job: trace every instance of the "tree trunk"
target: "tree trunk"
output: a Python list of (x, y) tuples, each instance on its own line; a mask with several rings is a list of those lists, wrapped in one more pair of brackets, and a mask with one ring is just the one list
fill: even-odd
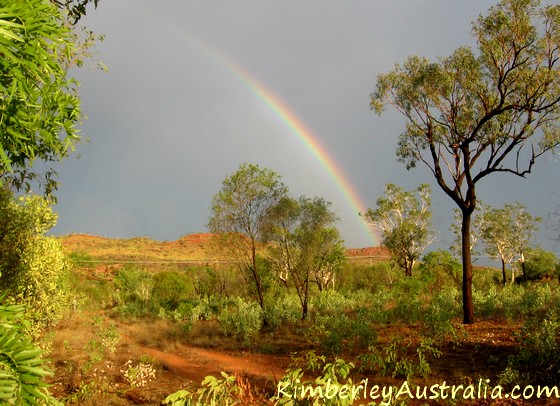
[(262, 291), (262, 287), (257, 267), (256, 248), (256, 244), (254, 240), (252, 240), (251, 243), (252, 267), (252, 272), (255, 283), (257, 294), (257, 299), (260, 306), (264, 311), (264, 296)]
[(462, 224), (461, 229), (462, 251), (463, 281), (463, 324), (474, 324), (474, 313), (472, 297), (472, 263), (470, 241), (470, 224), (472, 211), (462, 210)]
[(503, 285), (506, 286), (507, 282), (506, 270), (506, 266), (505, 262), (503, 258), (501, 258), (502, 267), (502, 271)]
[(525, 260), (523, 252), (521, 250), (520, 255), (520, 259), (522, 270), (523, 278), (523, 282), (526, 282), (527, 280), (526, 271)]

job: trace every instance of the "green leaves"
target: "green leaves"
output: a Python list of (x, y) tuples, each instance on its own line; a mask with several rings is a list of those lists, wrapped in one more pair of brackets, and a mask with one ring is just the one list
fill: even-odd
[[(46, 162), (57, 161), (66, 157), (80, 139), (76, 126), (81, 118), (80, 104), (77, 94), (78, 83), (67, 76), (67, 69), (81, 50), (75, 35), (67, 26), (62, 15), (55, 6), (42, 0), (32, 0), (13, 2), (0, 0), (0, 53), (2, 57), (0, 64), (0, 177), (10, 179), (11, 183), (18, 188), (28, 187), (30, 180), (41, 178), (32, 168), (36, 159)], [(56, 185), (49, 176), (53, 171), (47, 171), (43, 178), (47, 183), (47, 192)]]
[[(42, 401), (47, 404), (62, 405), (48, 393), (48, 385), (45, 381), (45, 377), (52, 375), (52, 371), (46, 366), (46, 361), (40, 357), (41, 353), (21, 330), (21, 320), (23, 316), (23, 308), (19, 306), (0, 305), (0, 402), (14, 405), (36, 404)], [(0, 300), (5, 299), (1, 296)]]

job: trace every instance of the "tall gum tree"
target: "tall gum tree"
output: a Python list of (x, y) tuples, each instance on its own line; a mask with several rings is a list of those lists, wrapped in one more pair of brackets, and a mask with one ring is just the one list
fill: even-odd
[(454, 201), (461, 213), (463, 320), (466, 325), (474, 322), (472, 295), (472, 263), (470, 245), (471, 216), (477, 205), (476, 184), (493, 173), (510, 173), (523, 178), (531, 172), (536, 160), (559, 145), (560, 81), (560, 4), (544, 6), (537, 0), (503, 0), (489, 10), (486, 16), (481, 15), (472, 25), (472, 33), (476, 41), (476, 51), (470, 47), (462, 47), (434, 63), (423, 57), (411, 56), (401, 65), (397, 64), (393, 71), (378, 76), (375, 90), (371, 95), (371, 108), (380, 115), (388, 104), (397, 109), (407, 119), (406, 128), (398, 138), (397, 157), (410, 170), (419, 162), (428, 166), (441, 189)]

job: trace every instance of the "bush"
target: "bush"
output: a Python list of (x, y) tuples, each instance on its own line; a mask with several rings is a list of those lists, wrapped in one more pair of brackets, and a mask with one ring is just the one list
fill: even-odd
[(436, 250), (425, 255), (421, 263), (418, 267), (421, 277), (435, 285), (438, 289), (444, 286), (454, 286), (458, 288), (462, 287), (462, 281), (461, 277), (462, 273), (462, 265), (452, 254), (444, 250)]
[(391, 310), (391, 316), (392, 320), (400, 320), (401, 322), (410, 324), (420, 322), (422, 318), (422, 309), (425, 303), (429, 300), (427, 287), (428, 283), (416, 276), (408, 277), (401, 276), (391, 288), (391, 292), (393, 299), (394, 306)]
[(337, 291), (333, 290), (323, 290), (313, 297), (311, 301), (311, 307), (314, 312), (320, 315), (335, 314), (339, 314), (352, 306), (351, 301), (342, 294)]
[(141, 302), (147, 305), (149, 303), (153, 282), (153, 277), (151, 273), (134, 267), (125, 267), (117, 272), (114, 279), (115, 287), (118, 289), (119, 303), (124, 304), (136, 302)]
[(445, 339), (449, 335), (455, 338), (455, 328), (452, 322), (453, 318), (460, 316), (461, 312), (461, 308), (459, 300), (460, 295), (457, 289), (449, 288), (436, 295), (425, 310), (422, 322), (422, 327), (423, 333), (432, 339), (438, 341)]
[(509, 382), (508, 377), (525, 378), (525, 381), (531, 384), (535, 384), (556, 385), (560, 378), (560, 342), (559, 338), (560, 328), (560, 321), (556, 311), (549, 311), (543, 316), (537, 315), (529, 318), (521, 330), (514, 335), (519, 346), (519, 353), (510, 357), (508, 361), (508, 368), (502, 375), (502, 379), (503, 383), (507, 383), (518, 384), (523, 383), (518, 380), (514, 382)]
[(46, 328), (50, 328), (60, 320), (65, 310), (69, 308), (70, 296), (68, 287), (65, 283), (66, 275), (70, 267), (69, 262), (62, 249), (60, 242), (53, 237), (46, 237), (45, 233), (56, 224), (57, 215), (52, 211), (51, 203), (43, 197), (31, 195), (14, 199), (11, 193), (0, 184), (0, 292), (5, 291), (7, 301), (16, 304), (26, 304), (28, 318), (35, 338), (39, 337)]
[(558, 259), (554, 253), (546, 251), (541, 248), (536, 248), (527, 253), (527, 259), (525, 262), (525, 271), (527, 280), (535, 280), (555, 278), (559, 276), (560, 266)]
[(497, 285), (491, 284), (486, 292), (481, 291), (477, 289), (473, 289), (473, 302), (476, 314), (478, 314), (482, 317), (488, 317), (495, 316), (502, 311), (502, 304), (501, 297), (500, 293), (496, 287)]
[(432, 372), (427, 358), (437, 358), (441, 355), (441, 351), (434, 347), (431, 339), (423, 339), (418, 347), (410, 343), (405, 345), (403, 337), (399, 336), (393, 338), (389, 344), (381, 350), (374, 347), (370, 347), (368, 353), (358, 356), (359, 366), (360, 371), (374, 373), (383, 376), (390, 376), (394, 378), (405, 378), (408, 380), (416, 376), (426, 377)]
[(153, 277), (153, 283), (151, 293), (151, 298), (152, 308), (157, 309), (161, 307), (167, 310), (175, 310), (181, 301), (186, 301), (191, 297), (194, 290), (191, 282), (186, 274), (175, 271), (165, 271), (155, 274)]
[(266, 300), (267, 305), (265, 310), (264, 317), (267, 323), (267, 326), (271, 329), (276, 329), (286, 323), (293, 323), (300, 319), (302, 315), (301, 306), (298, 296), (294, 293), (286, 293), (282, 294), (278, 294), (271, 300)]
[(233, 336), (236, 340), (250, 343), (256, 335), (260, 332), (263, 322), (263, 311), (257, 303), (251, 302), (247, 302), (240, 298), (236, 300), (235, 306), (231, 307), (227, 307), (222, 310), (218, 318), (221, 330), (226, 336)]

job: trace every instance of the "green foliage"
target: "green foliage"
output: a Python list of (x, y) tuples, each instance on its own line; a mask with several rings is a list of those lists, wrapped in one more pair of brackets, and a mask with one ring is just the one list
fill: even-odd
[(500, 292), (495, 285), (491, 284), (486, 291), (479, 290), (477, 289), (473, 289), (473, 302), (477, 313), (482, 317), (490, 317), (500, 315), (502, 312), (502, 300), (500, 296)]
[(153, 275), (149, 272), (133, 267), (125, 267), (117, 272), (114, 279), (114, 283), (116, 290), (115, 294), (117, 303), (119, 307), (119, 311), (133, 315), (141, 315), (147, 313), (149, 309), (149, 304), (152, 297), (153, 283)]
[(427, 280), (438, 288), (445, 286), (449, 286), (460, 287), (462, 283), (461, 276), (462, 265), (451, 253), (445, 250), (437, 250), (429, 253), (424, 256), (421, 263), (418, 267), (418, 272), (421, 274), (422, 278)]
[[(41, 351), (30, 340), (28, 336), (24, 333), (25, 327), (29, 327), (23, 313), (24, 306), (18, 305), (0, 305), (0, 399), (3, 404), (13, 404), (17, 405), (46, 403), (44, 404), (62, 405), (48, 393), (48, 385), (45, 381), (46, 377), (52, 374), (45, 360), (41, 358)], [(0, 297), (1, 302), (5, 298)]]
[(525, 268), (527, 280), (551, 279), (560, 276), (560, 263), (557, 257), (554, 253), (546, 251), (541, 248), (534, 248), (528, 252), (525, 264)]
[[(79, 64), (87, 53), (79, 44), (75, 34), (65, 22), (64, 15), (51, 2), (40, 0), (29, 0), (24, 2), (0, 1), (0, 54), (4, 55), (0, 70), (0, 177), (7, 178), (16, 188), (29, 187), (32, 181), (40, 178), (33, 163), (38, 159), (48, 164), (66, 157), (80, 139), (77, 126), (81, 118), (80, 103), (77, 94), (78, 83), (67, 75), (68, 68), (73, 64)], [(52, 178), (54, 171), (48, 168), (43, 176), (47, 195), (57, 186)]]
[(321, 375), (314, 380), (304, 380), (304, 375), (302, 369), (290, 369), (277, 384), (278, 389), (276, 395), (271, 399), (275, 405), (301, 405), (348, 406), (354, 404), (354, 401), (364, 394), (359, 390), (353, 392), (349, 389), (357, 386), (359, 384), (352, 382), (351, 373), (356, 366), (351, 362), (348, 363), (342, 359), (337, 359), (333, 362), (324, 364)]
[(203, 381), (200, 388), (195, 391), (187, 389), (180, 390), (166, 397), (163, 404), (174, 406), (225, 406), (242, 405), (263, 404), (267, 402), (264, 399), (255, 397), (248, 382), (237, 376), (221, 372), (222, 380), (212, 376), (207, 376)]
[(353, 301), (347, 298), (337, 291), (329, 290), (321, 292), (313, 298), (313, 312), (310, 327), (305, 331), (304, 336), (309, 343), (322, 349), (327, 354), (340, 354), (343, 347), (348, 350), (355, 351), (361, 348), (366, 348), (376, 340), (377, 335), (372, 323), (372, 309), (368, 307), (360, 307)]
[(283, 291), (282, 293), (274, 295), (273, 299), (267, 300), (267, 305), (265, 309), (264, 317), (268, 323), (267, 327), (274, 330), (294, 322), (301, 319), (301, 308), (300, 301), (296, 294)]
[(173, 271), (163, 271), (155, 274), (152, 279), (151, 300), (152, 307), (156, 309), (162, 307), (167, 310), (172, 310), (176, 309), (181, 301), (187, 300), (191, 297), (194, 290), (190, 278), (184, 273)]
[(408, 380), (416, 376), (427, 377), (431, 371), (428, 360), (429, 357), (434, 358), (440, 357), (441, 353), (433, 344), (432, 339), (423, 339), (418, 347), (410, 343), (405, 345), (403, 337), (398, 336), (393, 338), (390, 344), (381, 350), (374, 347), (370, 347), (369, 352), (358, 357), (361, 372), (367, 372), (378, 373), (383, 376), (390, 376), (394, 378), (404, 378)]
[[(556, 311), (549, 311), (542, 315), (537, 314), (527, 320), (525, 324), (519, 332), (515, 333), (515, 337), (519, 347), (519, 352), (515, 355), (510, 357), (508, 361), (508, 368), (502, 375), (502, 379), (503, 383), (519, 384), (522, 382), (519, 378), (528, 383), (535, 384), (556, 385), (560, 377), (560, 341), (559, 337), (560, 329), (560, 323), (558, 315)], [(515, 377), (518, 381), (510, 381)]]
[(224, 308), (218, 318), (222, 332), (226, 335), (231, 336), (240, 341), (250, 343), (253, 339), (260, 331), (262, 327), (264, 312), (259, 306), (254, 303), (247, 302), (238, 297), (234, 306)]
[(56, 223), (57, 216), (52, 210), (50, 202), (42, 197), (31, 195), (14, 199), (7, 189), (0, 186), (0, 253), (0, 273), (2, 277), (0, 281), (0, 291), (6, 292), (8, 301), (26, 305), (26, 311), (35, 337), (39, 336), (42, 331), (55, 325), (69, 306), (71, 300), (68, 287), (65, 282), (70, 265), (59, 241), (53, 237), (43, 235)]
[(443, 340), (449, 336), (456, 338), (456, 332), (452, 320), (460, 315), (460, 298), (459, 291), (454, 288), (448, 288), (435, 295), (423, 313), (422, 322), (422, 333), (436, 342)]

